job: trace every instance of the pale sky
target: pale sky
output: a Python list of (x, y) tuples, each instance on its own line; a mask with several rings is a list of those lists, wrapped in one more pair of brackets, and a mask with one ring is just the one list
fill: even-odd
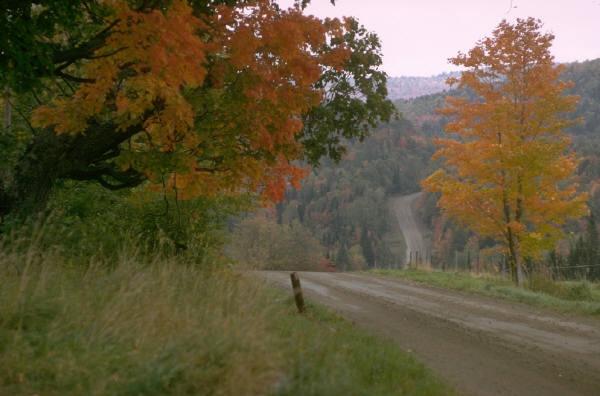
[[(307, 12), (322, 17), (356, 16), (369, 30), (377, 32), (383, 44), (384, 70), (391, 76), (427, 76), (455, 69), (446, 62), (459, 51), (465, 52), (473, 47), (477, 40), (489, 35), (503, 18), (510, 20), (532, 16), (542, 20), (545, 31), (552, 32), (556, 37), (552, 51), (558, 62), (569, 62), (600, 58), (600, 0), (511, 0), (503, 0), (336, 0), (336, 7), (332, 6), (328, 0), (312, 0), (312, 5), (308, 7)], [(282, 6), (290, 5), (294, 0), (278, 0)]]

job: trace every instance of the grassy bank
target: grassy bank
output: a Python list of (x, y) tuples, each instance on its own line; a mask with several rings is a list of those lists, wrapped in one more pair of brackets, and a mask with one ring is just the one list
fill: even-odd
[(371, 273), (387, 276), (400, 278), (439, 287), (456, 290), (475, 293), (557, 310), (564, 312), (576, 313), (588, 315), (600, 316), (600, 285), (587, 282), (555, 282), (542, 278), (532, 278), (525, 288), (518, 288), (510, 281), (501, 277), (489, 275), (477, 275), (465, 272), (454, 272), (407, 270), (375, 270)]
[(254, 395), (446, 395), (449, 391), (423, 367), (392, 344), (367, 335), (330, 312), (311, 305), (307, 315), (298, 315), (289, 295), (267, 287), (256, 280), (225, 270), (203, 270), (165, 259), (145, 260), (124, 254), (115, 264), (97, 260), (85, 268), (65, 264), (60, 257), (31, 250), (21, 254), (0, 252), (0, 395)]

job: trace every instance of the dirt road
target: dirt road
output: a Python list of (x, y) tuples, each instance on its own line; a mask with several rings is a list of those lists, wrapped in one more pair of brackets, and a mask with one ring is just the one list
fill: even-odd
[(427, 254), (426, 245), (421, 230), (414, 214), (414, 211), (412, 207), (415, 200), (423, 194), (422, 192), (416, 193), (404, 196), (391, 197), (389, 201), (392, 210), (396, 217), (404, 238), (406, 245), (406, 254), (405, 263), (410, 263), (411, 251), (413, 255), (417, 252), (421, 258), (425, 258)]
[[(360, 326), (394, 340), (405, 350), (415, 354), (417, 358), (466, 395), (543, 395), (547, 396), (600, 395), (600, 320), (568, 316), (489, 298), (422, 286), (399, 280), (370, 275), (345, 273), (306, 273), (300, 273), (303, 288), (308, 299), (331, 307)], [(289, 288), (289, 272), (260, 272), (261, 276), (282, 287)]]

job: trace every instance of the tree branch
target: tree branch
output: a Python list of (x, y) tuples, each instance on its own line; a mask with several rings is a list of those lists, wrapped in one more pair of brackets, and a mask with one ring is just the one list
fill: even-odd
[(60, 51), (54, 54), (53, 59), (53, 63), (62, 65), (57, 67), (57, 71), (60, 72), (75, 62), (81, 59), (89, 59), (89, 57), (93, 56), (94, 52), (103, 46), (110, 35), (113, 28), (122, 20), (117, 19), (112, 22), (104, 29), (99, 32), (93, 37), (90, 40), (75, 47), (64, 51)]
[[(113, 163), (105, 163), (98, 166), (91, 166), (85, 169), (77, 170), (68, 175), (72, 180), (78, 180), (82, 181), (91, 180), (98, 182), (102, 186), (113, 191), (122, 189), (135, 187), (146, 181), (146, 177), (139, 172), (131, 168), (124, 171), (118, 170)], [(116, 184), (108, 180), (107, 177), (116, 181)]]
[(62, 72), (63, 71), (58, 70), (54, 73), (58, 76), (64, 79), (65, 80), (71, 81), (79, 83), (93, 83), (97, 80), (95, 79), (87, 78), (83, 78), (70, 75)]

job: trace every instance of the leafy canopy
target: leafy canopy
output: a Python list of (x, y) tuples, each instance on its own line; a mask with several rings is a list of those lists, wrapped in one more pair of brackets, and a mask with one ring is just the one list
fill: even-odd
[[(345, 139), (363, 138), (373, 125), (393, 115), (393, 105), (386, 100), (385, 75), (381, 70), (380, 41), (352, 19), (321, 19), (303, 14), (304, 1), (284, 10), (271, 0), (219, 1), (134, 1), (116, 0), (77, 2), (48, 1), (13, 3), (3, 15), (9, 39), (2, 55), (2, 82), (15, 92), (35, 96), (41, 103), (30, 116), (35, 133), (14, 173), (15, 186), (0, 187), (0, 199), (7, 208), (29, 190), (18, 182), (34, 179), (27, 171), (35, 161), (53, 169), (48, 178), (95, 180), (110, 188), (130, 187), (146, 179), (156, 188), (173, 190), (180, 198), (256, 191), (267, 200), (280, 199), (288, 183), (297, 184), (306, 172), (296, 161), (306, 159), (315, 164), (322, 155), (341, 156)], [(22, 45), (31, 46), (33, 55), (29, 55)], [(41, 145), (51, 146), (55, 151), (44, 150)], [(21, 67), (30, 62), (30, 70)]]

